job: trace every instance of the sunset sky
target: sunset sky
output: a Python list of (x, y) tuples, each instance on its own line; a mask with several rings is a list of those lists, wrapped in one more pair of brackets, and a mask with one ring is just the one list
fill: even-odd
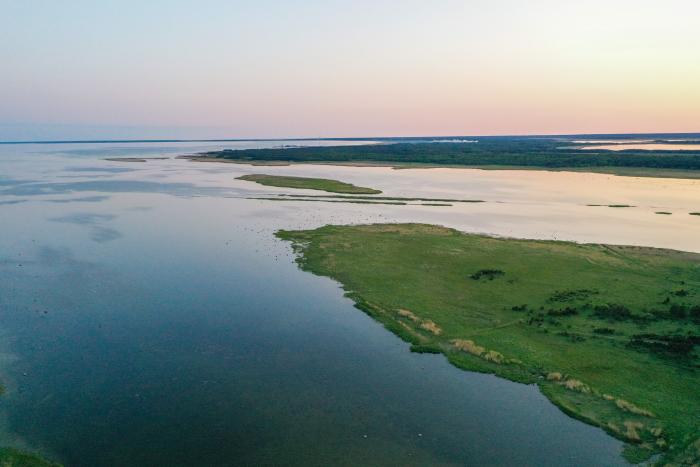
[(646, 132), (700, 132), (700, 4), (697, 0), (641, 1), (614, 0), (600, 1), (381, 1), (67, 0), (0, 0), (0, 140), (53, 138), (210, 137), (293, 137), (524, 134)]

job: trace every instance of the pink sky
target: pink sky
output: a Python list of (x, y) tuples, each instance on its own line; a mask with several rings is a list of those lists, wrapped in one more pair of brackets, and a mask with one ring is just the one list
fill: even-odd
[(0, 80), (0, 138), (10, 138), (8, 127), (41, 134), (41, 128), (60, 125), (109, 128), (115, 137), (129, 137), (123, 127), (158, 127), (182, 136), (273, 137), (638, 132), (700, 132), (700, 2), (687, 0), (566, 2), (547, 0), (535, 2), (504, 1), (306, 2), (179, 1), (60, 2), (26, 1), (12, 3), (0, 22), (5, 40), (0, 43), (0, 59), (4, 65)]

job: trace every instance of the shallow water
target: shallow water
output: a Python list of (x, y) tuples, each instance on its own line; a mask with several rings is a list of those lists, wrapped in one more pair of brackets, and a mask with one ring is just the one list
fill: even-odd
[[(287, 245), (271, 235), (279, 228), (307, 228), (332, 223), (412, 221), (446, 224), (467, 231), (526, 237), (648, 245), (700, 251), (700, 219), (687, 213), (700, 208), (700, 181), (636, 178), (581, 173), (444, 169), (413, 170), (320, 166), (262, 167), (172, 159), (133, 163), (103, 161), (104, 157), (170, 156), (232, 145), (175, 143), (168, 144), (0, 145), (0, 365), (8, 393), (0, 399), (1, 441), (38, 451), (71, 465), (135, 465), (330, 464), (621, 465), (621, 444), (601, 431), (565, 416), (532, 387), (455, 369), (440, 356), (411, 354), (405, 344), (351, 305), (335, 282), (299, 271)], [(249, 200), (245, 197), (291, 192), (234, 179), (245, 172), (329, 177), (384, 190), (386, 195), (481, 199), (486, 203), (433, 207)], [(634, 208), (591, 207), (586, 204), (631, 204)], [(672, 216), (655, 215), (661, 210), (674, 212)]]
[(678, 151), (700, 151), (700, 144), (684, 144), (680, 143), (658, 143), (624, 144), (611, 144), (605, 145), (605, 144), (580, 147), (579, 149), (590, 150), (610, 150), (614, 151), (631, 150), (649, 150)]
[(570, 140), (574, 143), (585, 144), (618, 144), (623, 142), (628, 144), (637, 143), (650, 143), (655, 140), (641, 139), (623, 139), (625, 140), (617, 139), (588, 139), (584, 140)]

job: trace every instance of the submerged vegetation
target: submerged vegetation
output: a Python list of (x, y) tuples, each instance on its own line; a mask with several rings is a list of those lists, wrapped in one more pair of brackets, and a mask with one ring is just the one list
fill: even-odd
[(245, 199), (257, 200), (274, 201), (282, 202), (286, 201), (297, 202), (317, 202), (338, 203), (361, 204), (371, 204), (394, 205), (403, 206), (409, 203), (398, 201), (374, 201), (359, 199), (355, 200), (351, 199), (336, 199), (314, 198), (301, 198), (293, 197), (295, 198), (283, 197), (249, 197)]
[(225, 160), (258, 164), (273, 163), (311, 162), (320, 163), (358, 163), (395, 165), (462, 166), (492, 168), (531, 168), (587, 170), (635, 176), (700, 177), (700, 151), (688, 150), (669, 150), (645, 150), (633, 149), (618, 151), (602, 149), (580, 149), (587, 145), (571, 139), (555, 137), (480, 137), (476, 143), (437, 143), (426, 140), (389, 140), (381, 144), (367, 145), (281, 148), (213, 151), (201, 154), (202, 160)]
[(355, 194), (380, 194), (382, 191), (370, 188), (360, 187), (347, 183), (335, 180), (318, 178), (266, 175), (264, 174), (252, 174), (239, 177), (237, 179), (255, 182), (267, 186), (318, 190), (336, 193)]
[(483, 203), (483, 200), (471, 199), (461, 199), (439, 198), (411, 197), (399, 197), (377, 196), (359, 196), (337, 195), (308, 195), (287, 194), (279, 196), (305, 198), (321, 198), (344, 199), (377, 200), (400, 201), (417, 201), (434, 202), (457, 203)]
[(626, 458), (637, 462), (662, 453), (660, 461), (682, 465), (700, 462), (700, 354), (700, 255), (651, 248), (577, 244), (565, 242), (503, 239), (461, 233), (447, 228), (418, 224), (382, 224), (353, 226), (329, 226), (307, 231), (279, 231), (277, 236), (293, 243), (301, 269), (338, 280), (358, 307), (411, 344), (413, 352), (442, 353), (458, 368), (495, 374), (518, 382), (538, 384), (542, 392), (567, 414), (600, 427), (627, 443)]
[(46, 460), (36, 455), (18, 450), (13, 448), (0, 448), (0, 467), (61, 467), (61, 464), (54, 463)]
[(268, 186), (292, 188), (301, 188), (331, 192), (344, 194), (332, 195), (318, 195), (280, 194), (275, 197), (267, 196), (246, 198), (251, 199), (271, 201), (295, 201), (362, 204), (407, 205), (442, 207), (448, 207), (455, 203), (482, 203), (484, 200), (413, 197), (369, 196), (362, 196), (369, 194), (378, 194), (383, 192), (369, 188), (359, 187), (354, 185), (334, 180), (317, 178), (278, 176), (255, 174), (238, 177), (238, 179), (256, 182)]
[(453, 205), (453, 203), (483, 203), (484, 200), (434, 198), (412, 197), (367, 196), (355, 195), (310, 195), (288, 194), (278, 194), (277, 197), (249, 197), (245, 199), (251, 199), (273, 201), (290, 201), (313, 202), (339, 203), (362, 204), (374, 204), (395, 205), (402, 206), (406, 205), (421, 206), (448, 207)]

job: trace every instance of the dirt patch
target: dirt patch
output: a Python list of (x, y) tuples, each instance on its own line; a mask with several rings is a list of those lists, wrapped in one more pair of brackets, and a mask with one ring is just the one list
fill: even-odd
[(419, 318), (414, 314), (410, 311), (406, 309), (398, 309), (398, 314), (403, 317), (407, 318), (413, 321), (419, 321)]
[(471, 354), (479, 357), (486, 352), (486, 349), (476, 344), (471, 340), (456, 339), (453, 342), (454, 347), (460, 350)]
[(624, 434), (627, 438), (633, 441), (639, 441), (641, 440), (638, 429), (639, 431), (645, 426), (641, 422), (629, 421), (625, 421), (624, 424), (626, 431)]
[(638, 407), (632, 403), (622, 399), (616, 399), (615, 404), (621, 409), (628, 412), (649, 417), (654, 417), (654, 414), (647, 410)]
[(574, 379), (568, 379), (562, 383), (564, 387), (570, 390), (585, 393), (590, 393), (591, 391), (590, 387), (584, 383), (578, 380)]
[(421, 323), (420, 327), (430, 332), (435, 335), (439, 335), (442, 333), (442, 329), (432, 321), (430, 320), (426, 320)]

